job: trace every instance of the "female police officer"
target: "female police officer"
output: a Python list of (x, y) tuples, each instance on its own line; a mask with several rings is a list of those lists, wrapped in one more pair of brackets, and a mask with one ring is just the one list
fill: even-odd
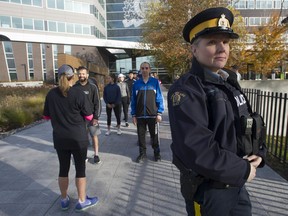
[(245, 96), (237, 86), (233, 77), (223, 70), (229, 56), (229, 41), (239, 37), (231, 28), (233, 21), (233, 14), (226, 8), (219, 7), (205, 10), (193, 17), (185, 26), (183, 32), (184, 39), (191, 44), (193, 58), (191, 70), (176, 81), (169, 89), (168, 100), (169, 116), (173, 142), (171, 146), (174, 164), (180, 169), (180, 175), (181, 191), (186, 203), (186, 208), (188, 215), (194, 215), (194, 200), (201, 205), (201, 215), (219, 215), (223, 216), (230, 215), (240, 215), (247, 216), (251, 215), (251, 205), (249, 196), (244, 186), (245, 182), (251, 181), (256, 175), (256, 168), (264, 165), (263, 157), (265, 149), (264, 144), (257, 154), (246, 155), (241, 148), (241, 117), (249, 116), (249, 105)]

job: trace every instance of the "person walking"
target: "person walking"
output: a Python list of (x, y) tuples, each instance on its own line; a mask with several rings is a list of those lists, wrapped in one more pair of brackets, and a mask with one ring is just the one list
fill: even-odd
[(157, 124), (162, 121), (162, 116), (161, 116), (164, 111), (164, 105), (162, 92), (158, 80), (150, 76), (151, 68), (149, 62), (143, 62), (140, 67), (142, 77), (134, 83), (132, 92), (131, 109), (131, 114), (133, 118), (133, 124), (137, 126), (137, 131), (139, 147), (139, 155), (136, 160), (137, 163), (141, 162), (147, 157), (146, 152), (146, 131), (147, 125), (150, 134), (152, 145), (154, 152), (154, 157), (155, 161), (160, 161), (161, 159), (159, 142), (158, 137), (158, 129)]
[(77, 211), (82, 211), (98, 203), (98, 197), (88, 197), (86, 194), (86, 164), (87, 150), (89, 142), (86, 129), (86, 120), (90, 121), (93, 117), (90, 105), (83, 92), (78, 89), (79, 88), (72, 87), (78, 77), (74, 73), (74, 69), (69, 65), (63, 64), (58, 70), (59, 86), (50, 90), (46, 97), (44, 105), (43, 118), (51, 121), (53, 132), (53, 141), (58, 157), (60, 169), (59, 170), (59, 175), (58, 182), (61, 194), (61, 206), (62, 210), (68, 210), (70, 203), (70, 199), (68, 195), (69, 176), (69, 172), (71, 160), (71, 155), (73, 155), (75, 162), (76, 176), (75, 180), (78, 194), (78, 201), (75, 207)]
[(77, 87), (81, 89), (85, 94), (86, 95), (91, 107), (93, 115), (93, 118), (87, 125), (93, 144), (94, 153), (93, 157), (94, 163), (98, 164), (102, 162), (101, 161), (99, 155), (99, 141), (98, 136), (98, 134), (102, 133), (100, 131), (98, 119), (99, 119), (101, 112), (101, 102), (99, 90), (97, 85), (89, 81), (89, 71), (86, 67), (82, 66), (81, 66), (77, 68), (78, 74), (79, 81), (76, 83), (75, 87)]
[(256, 168), (264, 166), (264, 159), (266, 150), (264, 137), (261, 138), (265, 129), (263, 122), (259, 125), (260, 133), (258, 146), (250, 152), (248, 148), (253, 146), (251, 140), (258, 128), (251, 128), (253, 122), (251, 108), (248, 99), (237, 85), (237, 76), (231, 76), (223, 70), (228, 60), (230, 48), (229, 46), (230, 40), (239, 38), (238, 34), (233, 32), (232, 27), (234, 17), (229, 9), (221, 7), (207, 9), (201, 12), (188, 21), (183, 30), (183, 38), (191, 44), (191, 50), (193, 55), (192, 66), (189, 72), (183, 75), (173, 83), (168, 92), (168, 109), (172, 139), (171, 147), (173, 155), (173, 162), (180, 171), (181, 192), (186, 202), (186, 209), (189, 216), (195, 216), (194, 201), (200, 204), (202, 216), (213, 216), (217, 215), (226, 216), (251, 216), (251, 203), (244, 184), (251, 181), (256, 177)]
[[(130, 93), (128, 85), (124, 80), (126, 75), (120, 74), (118, 76), (118, 81), (117, 85), (119, 86), (121, 93), (121, 100), (124, 116), (125, 126), (128, 127), (129, 127), (128, 118), (128, 110), (130, 102)], [(120, 112), (120, 120), (121, 118), (121, 113), (123, 112)]]
[(128, 77), (125, 81), (128, 85), (130, 96), (131, 98), (132, 93), (132, 89), (134, 84), (136, 80), (134, 78), (133, 72), (131, 69), (128, 74)]
[(105, 135), (109, 136), (111, 132), (111, 121), (112, 109), (113, 109), (116, 119), (117, 123), (116, 128), (117, 126), (117, 134), (120, 135), (122, 134), (120, 127), (121, 123), (120, 115), (121, 113), (121, 92), (119, 87), (116, 82), (117, 82), (115, 74), (111, 74), (106, 76), (106, 81), (108, 84), (104, 87), (103, 98), (106, 104), (107, 122), (107, 131)]

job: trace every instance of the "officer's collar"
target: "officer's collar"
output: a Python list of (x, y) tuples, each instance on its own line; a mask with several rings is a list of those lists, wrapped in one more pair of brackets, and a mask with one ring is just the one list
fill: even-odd
[(224, 79), (226, 81), (229, 76), (229, 74), (225, 71), (220, 69), (218, 73), (213, 72), (210, 70), (206, 68), (203, 68), (198, 61), (194, 58), (193, 57), (192, 66), (190, 72), (190, 73), (194, 74), (202, 79), (203, 81), (218, 84), (223, 84), (224, 82), (223, 83)]

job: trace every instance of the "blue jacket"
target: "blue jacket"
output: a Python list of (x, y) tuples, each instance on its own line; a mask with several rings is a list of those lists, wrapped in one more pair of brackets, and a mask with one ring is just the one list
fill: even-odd
[(132, 92), (131, 105), (131, 114), (132, 116), (136, 116), (138, 118), (155, 118), (158, 114), (162, 114), (164, 111), (164, 102), (162, 93), (159, 82), (158, 80), (150, 76), (146, 84), (143, 80), (144, 79), (140, 79), (135, 82), (133, 86)]

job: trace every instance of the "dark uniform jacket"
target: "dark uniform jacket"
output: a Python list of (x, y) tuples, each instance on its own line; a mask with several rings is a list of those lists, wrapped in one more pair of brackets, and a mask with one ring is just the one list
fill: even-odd
[(185, 167), (192, 170), (208, 179), (234, 186), (243, 186), (248, 178), (250, 171), (250, 165), (248, 161), (243, 159), (244, 154), (237, 148), (237, 141), (240, 131), (240, 115), (249, 115), (245, 98), (239, 90), (233, 86), (233, 82), (238, 82), (228, 77), (226, 82), (218, 75), (210, 71), (204, 70), (194, 58), (190, 72), (179, 78), (170, 88), (168, 94), (168, 103), (169, 117), (173, 142), (171, 146), (172, 151), (175, 156), (180, 159)]

